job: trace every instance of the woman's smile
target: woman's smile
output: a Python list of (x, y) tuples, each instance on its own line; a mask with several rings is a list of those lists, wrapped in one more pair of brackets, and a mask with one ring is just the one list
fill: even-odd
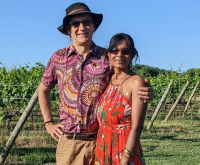
[(122, 59), (118, 59), (114, 61), (117, 63), (121, 63), (120, 64), (125, 62), (126, 61)]

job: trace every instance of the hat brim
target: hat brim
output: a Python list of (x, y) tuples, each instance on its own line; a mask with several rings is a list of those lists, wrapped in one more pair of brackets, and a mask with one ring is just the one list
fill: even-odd
[(63, 24), (57, 28), (61, 33), (65, 34), (67, 33), (65, 29), (64, 28), (64, 24), (65, 26), (68, 22), (70, 18), (71, 17), (75, 15), (83, 14), (86, 13), (90, 15), (91, 15), (93, 21), (95, 26), (95, 32), (100, 25), (103, 19), (103, 15), (101, 14), (92, 13), (87, 11), (79, 11), (75, 13), (64, 17), (63, 22)]

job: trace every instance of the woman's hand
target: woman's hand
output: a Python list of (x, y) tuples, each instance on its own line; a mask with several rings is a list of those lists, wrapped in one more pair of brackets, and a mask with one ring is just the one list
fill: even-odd
[(123, 157), (122, 157), (120, 161), (119, 165), (129, 165), (129, 161)]
[(139, 98), (143, 99), (144, 101), (144, 103), (148, 103), (153, 100), (154, 96), (155, 95), (152, 87), (150, 83), (147, 79), (143, 80), (146, 82), (147, 86), (148, 87), (140, 87), (138, 92), (137, 93), (139, 94)]
[(120, 165), (130, 165), (131, 164), (132, 165), (133, 164), (131, 160), (130, 162), (131, 158), (131, 156), (124, 152), (123, 153), (122, 157), (119, 164)]

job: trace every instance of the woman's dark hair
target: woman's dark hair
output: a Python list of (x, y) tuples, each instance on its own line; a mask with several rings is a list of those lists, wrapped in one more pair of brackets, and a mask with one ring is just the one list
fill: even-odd
[(135, 63), (139, 57), (138, 52), (135, 47), (134, 44), (134, 42), (131, 36), (127, 34), (123, 33), (119, 33), (117, 34), (116, 34), (112, 37), (108, 48), (106, 52), (106, 54), (112, 50), (114, 48), (115, 48), (118, 41), (125, 39), (127, 44), (128, 48), (131, 49), (131, 53), (134, 59), (135, 56)]

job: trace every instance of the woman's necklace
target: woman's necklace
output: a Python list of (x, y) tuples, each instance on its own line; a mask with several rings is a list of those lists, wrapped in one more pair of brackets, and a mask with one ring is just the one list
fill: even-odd
[(131, 77), (131, 75), (128, 76), (123, 78), (119, 78), (115, 79), (117, 78), (115, 77), (112, 79), (111, 80), (112, 86), (113, 84), (113, 82), (114, 80), (122, 79), (123, 81), (115, 85), (122, 84), (123, 84), (123, 82), (127, 80), (127, 79)]
[[(111, 79), (111, 83), (113, 80), (117, 79), (115, 80), (122, 79), (127, 79), (133, 75), (129, 72), (131, 71), (129, 70), (126, 76), (122, 78), (118, 78), (116, 79), (116, 75), (114, 73), (113, 77), (115, 78)], [(122, 83), (124, 82), (123, 80)], [(130, 73), (130, 74), (129, 75), (129, 73)]]

